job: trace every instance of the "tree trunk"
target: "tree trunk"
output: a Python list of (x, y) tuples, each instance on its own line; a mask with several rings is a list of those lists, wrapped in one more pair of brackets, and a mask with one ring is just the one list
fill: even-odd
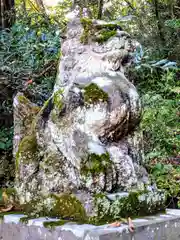
[(163, 43), (165, 42), (165, 38), (164, 35), (162, 22), (159, 14), (159, 5), (158, 7), (159, 3), (158, 0), (153, 0), (154, 10), (156, 18), (157, 24), (158, 29), (161, 42)]
[(101, 19), (102, 18), (103, 4), (103, 0), (99, 0), (98, 3), (98, 19)]
[(14, 2), (14, 1), (15, 0), (0, 0), (0, 29), (10, 28), (14, 22), (15, 20)]

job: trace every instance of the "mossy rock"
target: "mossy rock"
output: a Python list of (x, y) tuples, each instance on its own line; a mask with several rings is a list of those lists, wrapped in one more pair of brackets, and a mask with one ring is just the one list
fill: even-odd
[[(12, 207), (11, 211), (16, 212), (18, 211), (18, 213), (21, 209), (19, 202), (19, 200), (16, 190), (13, 188), (4, 188), (0, 189), (0, 207), (1, 207), (5, 209), (12, 205)], [(1, 214), (1, 209), (0, 212)], [(3, 211), (2, 214), (3, 216)]]
[(41, 108), (38, 106), (34, 105), (23, 95), (19, 95), (18, 98), (19, 103), (25, 106), (24, 107), (28, 106), (27, 107), (27, 108), (30, 112), (28, 113), (29, 117), (33, 117), (34, 116), (39, 112)]
[(97, 209), (97, 216), (96, 221), (102, 222), (106, 223), (113, 220), (118, 220), (122, 218), (126, 218), (130, 217), (134, 218), (139, 217), (155, 214), (159, 212), (164, 212), (165, 210), (165, 206), (164, 201), (155, 202), (149, 201), (146, 198), (142, 201), (139, 199), (143, 196), (145, 196), (149, 193), (146, 191), (133, 191), (135, 192), (130, 192), (128, 197), (117, 198), (116, 200), (112, 201), (106, 196), (102, 194), (98, 195), (97, 194), (94, 198), (95, 205)]
[(83, 160), (81, 168), (81, 174), (86, 175), (90, 174), (89, 173), (94, 175), (99, 173), (104, 172), (110, 167), (112, 163), (111, 162), (109, 153), (105, 153), (100, 155), (94, 153), (90, 153), (92, 154), (89, 154), (86, 160)]
[(81, 23), (83, 26), (84, 30), (82, 34), (80, 39), (81, 43), (86, 44), (87, 44), (90, 37), (92, 33), (91, 33), (93, 28), (93, 24), (91, 23), (93, 23), (91, 19), (87, 18), (83, 18), (81, 19)]
[(108, 39), (116, 35), (117, 31), (117, 29), (120, 29), (121, 31), (120, 23), (118, 22), (114, 22), (98, 24), (94, 23), (92, 19), (86, 18), (82, 18), (81, 21), (82, 27), (83, 25), (84, 30), (82, 34), (80, 39), (81, 43), (86, 44), (91, 40), (95, 42), (102, 43), (106, 42)]
[(108, 94), (105, 92), (100, 88), (99, 88), (97, 84), (93, 83), (89, 84), (89, 85), (84, 87), (84, 100), (86, 104), (94, 104), (100, 102), (107, 102), (108, 100)]
[(35, 134), (32, 135), (26, 136), (25, 136), (20, 143), (19, 146), (18, 150), (16, 154), (16, 169), (18, 172), (19, 166), (19, 161), (21, 160), (25, 163), (34, 162), (32, 161), (37, 161), (38, 155), (38, 149), (37, 140)]
[(28, 220), (33, 218), (40, 217), (48, 216), (49, 214), (49, 210), (48, 212), (47, 206), (44, 205), (44, 199), (38, 196), (35, 196), (34, 199), (29, 202), (25, 203), (22, 205), (21, 206), (23, 210), (23, 212), (29, 217), (23, 217), (21, 220), (21, 222), (27, 223)]
[(20, 95), (19, 97), (18, 95), (18, 100), (20, 104), (27, 104), (25, 105), (30, 104), (30, 102), (24, 95)]
[(56, 172), (60, 170), (58, 169), (61, 169), (63, 163), (61, 162), (64, 162), (60, 160), (62, 160), (62, 157), (58, 155), (60, 154), (55, 153), (51, 152), (53, 153), (50, 153), (46, 156), (45, 156), (43, 160), (41, 160), (39, 167), (44, 171), (45, 171), (46, 174), (52, 174), (52, 172), (56, 171)]
[(24, 95), (19, 95), (17, 98), (19, 102), (19, 104), (20, 118), (26, 131), (27, 136), (28, 135), (32, 134), (32, 123), (35, 119), (36, 117), (39, 113), (41, 109), (40, 107), (35, 105), (28, 100)]
[(81, 203), (75, 196), (68, 194), (63, 194), (61, 195), (52, 195), (53, 198), (55, 198), (56, 202), (52, 210), (51, 215), (54, 216), (58, 216), (62, 218), (63, 219), (68, 219), (76, 221), (77, 220), (84, 220), (84, 222), (87, 218), (85, 210)]
[(53, 194), (51, 194), (46, 197), (39, 197), (33, 200), (28, 203), (24, 204), (23, 209), (24, 207), (24, 212), (30, 216), (42, 217), (46, 216), (53, 217), (58, 217), (64, 220), (77, 221), (83, 221), (83, 222), (87, 220), (87, 218), (85, 210), (80, 201), (74, 196), (70, 194), (63, 194), (59, 195)]
[(106, 42), (108, 39), (116, 35), (116, 30), (111, 30), (107, 31), (106, 29), (103, 29), (99, 31), (96, 35), (92, 37), (93, 41), (100, 43)]
[(37, 150), (37, 140), (35, 135), (31, 135), (29, 136), (25, 136), (22, 140), (19, 147), (19, 153), (25, 152), (24, 153), (28, 152), (35, 153)]

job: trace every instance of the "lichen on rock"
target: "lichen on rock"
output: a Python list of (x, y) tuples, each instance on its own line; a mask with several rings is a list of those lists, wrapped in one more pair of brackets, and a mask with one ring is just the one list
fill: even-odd
[(102, 221), (107, 222), (114, 220), (118, 220), (121, 218), (127, 218), (131, 216), (132, 218), (134, 217), (145, 216), (157, 213), (158, 212), (163, 212), (165, 208), (165, 200), (164, 195), (162, 192), (158, 192), (154, 193), (144, 190), (142, 191), (131, 191), (128, 196), (120, 197), (121, 198), (118, 197), (114, 200), (109, 199), (108, 196), (101, 194), (97, 194), (95, 197), (95, 203), (97, 214), (97, 219), (102, 222)]

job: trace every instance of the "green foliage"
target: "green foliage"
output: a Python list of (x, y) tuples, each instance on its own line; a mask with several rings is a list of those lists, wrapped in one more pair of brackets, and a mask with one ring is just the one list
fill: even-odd
[(164, 157), (173, 156), (177, 156), (180, 151), (180, 140), (178, 136), (179, 128), (179, 114), (178, 116), (179, 108), (179, 95), (176, 88), (180, 85), (177, 80), (178, 73), (173, 71), (164, 71), (158, 68), (152, 68), (145, 65), (134, 72), (135, 81), (138, 85), (138, 89), (141, 95), (142, 101), (144, 108), (143, 116), (141, 123), (141, 129), (144, 135), (144, 143), (145, 147), (146, 159), (149, 160), (155, 158), (163, 159)]
[(141, 94), (150, 93), (156, 93), (160, 94), (163, 98), (170, 98), (174, 95), (175, 96), (173, 93), (175, 87), (180, 87), (180, 84), (177, 78), (179, 76), (177, 76), (179, 71), (177, 70), (169, 70), (165, 71), (159, 67), (155, 67), (152, 65), (146, 60), (134, 70), (130, 73), (132, 74), (139, 91)]
[(151, 167), (151, 173), (153, 180), (155, 180), (156, 183), (158, 188), (160, 189), (164, 189), (166, 192), (167, 196), (172, 197), (179, 197), (180, 195), (180, 182), (179, 184), (180, 178), (180, 167), (173, 167), (171, 164), (167, 165), (166, 165), (159, 163)]
[[(51, 94), (56, 76), (56, 69), (60, 53), (60, 35), (59, 24), (52, 19), (47, 19), (43, 13), (33, 11), (28, 9), (25, 15), (21, 8), (16, 10), (16, 22), (9, 31), (3, 30), (1, 31), (0, 44), (1, 55), (0, 62), (0, 74), (5, 81), (1, 82), (3, 90), (7, 85), (11, 95), (7, 91), (7, 95), (2, 100), (0, 104), (0, 111), (6, 113), (12, 114), (12, 93), (19, 91), (25, 91), (26, 96), (31, 100), (39, 105), (43, 105), (44, 101), (48, 99)], [(0, 133), (0, 149), (5, 150), (11, 150), (12, 146), (12, 135), (13, 129), (11, 128), (7, 129), (1, 128)], [(32, 80), (32, 84), (26, 85), (27, 80)]]
[(177, 155), (180, 150), (180, 140), (178, 136), (178, 123), (179, 119), (177, 114), (178, 102), (176, 99), (172, 100), (173, 99), (163, 99), (161, 95), (157, 94), (147, 94), (142, 97), (145, 109), (144, 108), (144, 113), (143, 118), (141, 124), (141, 128), (144, 134), (145, 145), (146, 149), (146, 158), (149, 159), (156, 157), (160, 158)]
[(13, 132), (13, 128), (11, 127), (10, 129), (1, 127), (0, 130), (0, 152), (1, 150), (6, 151), (12, 149), (12, 144)]
[(17, 20), (8, 33), (8, 31), (1, 31), (1, 36), (0, 41), (1, 51), (0, 68), (8, 72), (9, 79), (12, 89), (17, 90), (22, 90), (25, 86), (25, 82), (30, 79), (34, 80), (32, 84), (28, 86), (28, 94), (33, 100), (42, 104), (44, 100), (48, 98), (53, 87), (54, 82), (56, 74), (56, 68), (59, 57), (60, 39), (60, 31), (57, 24), (52, 25), (52, 23), (45, 18), (41, 13), (28, 12), (26, 16), (22, 16), (18, 11), (17, 16)]
[(175, 29), (179, 29), (180, 27), (180, 19), (173, 19), (171, 20), (167, 20), (165, 23), (165, 25), (171, 28)]
[[(140, 92), (144, 110), (140, 126), (144, 136), (144, 142), (146, 162), (148, 165), (152, 178), (156, 183), (158, 188), (165, 190), (168, 197), (177, 197), (180, 193), (180, 186), (179, 182), (180, 176), (180, 168), (175, 165), (174, 168), (171, 164), (167, 165), (169, 157), (173, 159), (179, 156), (180, 152), (180, 139), (179, 134), (180, 130), (179, 125), (179, 103), (180, 99), (179, 90), (179, 70), (164, 70), (158, 66), (153, 66), (145, 61), (135, 69), (132, 74)], [(155, 161), (157, 164), (153, 165)]]

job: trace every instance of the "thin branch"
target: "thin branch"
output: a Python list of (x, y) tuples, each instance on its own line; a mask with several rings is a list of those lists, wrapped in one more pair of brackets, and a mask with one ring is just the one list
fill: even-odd
[(52, 68), (55, 64), (56, 63), (53, 63), (50, 65), (41, 72), (42, 73), (32, 75), (33, 78), (38, 78), (42, 76)]

